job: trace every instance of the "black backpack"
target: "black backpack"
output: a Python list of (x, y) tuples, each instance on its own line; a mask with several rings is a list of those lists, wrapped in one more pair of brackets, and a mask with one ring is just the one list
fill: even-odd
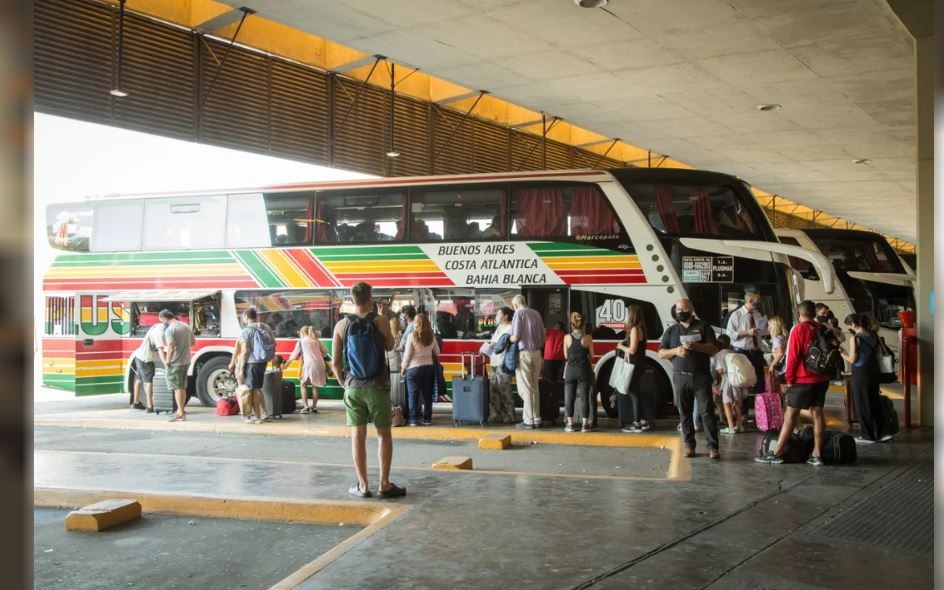
[(840, 349), (840, 342), (832, 329), (825, 325), (818, 325), (809, 346), (804, 362), (805, 366), (812, 372), (819, 374), (834, 376), (843, 366), (843, 360)]

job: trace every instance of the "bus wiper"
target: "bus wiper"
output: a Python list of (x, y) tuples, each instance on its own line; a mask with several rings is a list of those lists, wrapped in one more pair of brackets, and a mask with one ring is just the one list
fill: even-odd
[[(825, 256), (817, 252), (810, 251), (798, 246), (766, 241), (693, 238), (682, 237), (679, 241), (688, 248), (732, 256), (737, 256), (760, 260), (773, 260), (774, 253), (803, 259), (811, 263), (822, 278), (825, 292), (831, 295), (834, 291), (834, 278), (835, 272), (833, 266)], [(790, 267), (789, 260), (781, 262)]]

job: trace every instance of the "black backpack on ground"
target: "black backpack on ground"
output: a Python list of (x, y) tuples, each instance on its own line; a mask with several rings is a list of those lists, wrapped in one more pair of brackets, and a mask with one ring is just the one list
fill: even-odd
[(829, 326), (819, 325), (816, 329), (804, 360), (805, 367), (814, 373), (833, 376), (843, 367), (843, 360), (840, 349), (840, 342), (835, 333)]
[[(812, 437), (808, 441), (793, 433), (784, 448), (781, 455), (786, 463), (802, 463), (806, 461), (812, 451), (813, 444)], [(778, 429), (764, 431), (763, 437), (759, 453), (762, 457), (774, 449), (780, 434), (780, 429)]]
[[(851, 463), (857, 461), (857, 452), (855, 440), (851, 435), (842, 432), (830, 430), (825, 430), (821, 458), (825, 464), (838, 464)], [(799, 436), (810, 445), (811, 453), (813, 446), (814, 430), (812, 426), (808, 426), (799, 432)]]

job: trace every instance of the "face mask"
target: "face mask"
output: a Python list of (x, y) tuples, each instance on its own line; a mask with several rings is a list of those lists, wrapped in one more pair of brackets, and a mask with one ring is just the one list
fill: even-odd
[(681, 322), (685, 322), (689, 321), (692, 317), (692, 312), (688, 311), (676, 311), (676, 318)]
[(856, 330), (852, 328), (849, 328), (848, 330), (850, 334), (854, 335), (856, 334)]

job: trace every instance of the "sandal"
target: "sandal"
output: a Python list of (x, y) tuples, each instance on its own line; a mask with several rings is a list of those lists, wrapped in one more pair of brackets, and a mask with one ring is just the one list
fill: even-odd
[(378, 497), (382, 499), (391, 498), (401, 497), (406, 495), (406, 489), (395, 484), (391, 483), (390, 486), (387, 490), (379, 490)]

